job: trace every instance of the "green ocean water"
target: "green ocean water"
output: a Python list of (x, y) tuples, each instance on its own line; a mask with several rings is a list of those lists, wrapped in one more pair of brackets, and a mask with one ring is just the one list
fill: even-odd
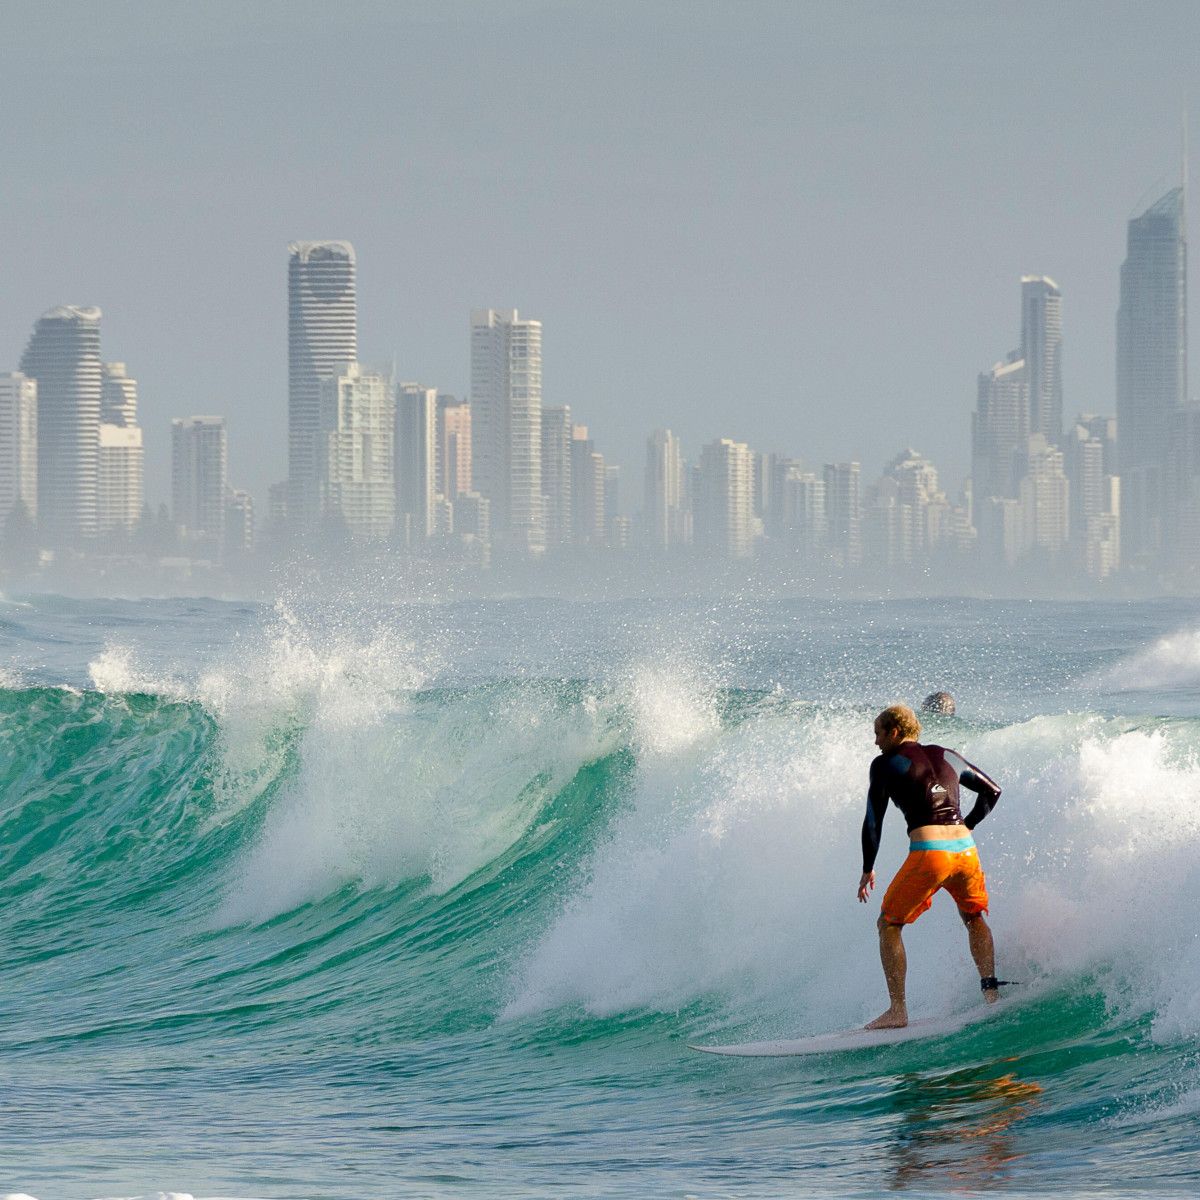
[[(78, 603), (49, 598), (8, 604), (0, 708), (0, 978), (0, 1191), (79, 1200), (175, 1191), (204, 1197), (957, 1195), (1195, 1193), (1200, 1189), (1200, 951), (1191, 910), (1200, 880), (1200, 635), (1184, 606), (831, 605), (791, 602), (662, 606), (481, 602), (372, 612), (162, 601)], [(1022, 979), (997, 1016), (951, 1037), (801, 1061), (709, 1059), (686, 1044), (803, 1036), (862, 1023), (885, 1005), (870, 909), (853, 902), (872, 711), (952, 681), (963, 716), (934, 722), (928, 738), (959, 747), (1005, 785), (1000, 805), (978, 833), (1004, 976)], [(962, 1012), (979, 995), (959, 923), (946, 900), (909, 932), (910, 1007), (922, 1016)], [(885, 825), (881, 873), (900, 863), (905, 831), (894, 813)]]

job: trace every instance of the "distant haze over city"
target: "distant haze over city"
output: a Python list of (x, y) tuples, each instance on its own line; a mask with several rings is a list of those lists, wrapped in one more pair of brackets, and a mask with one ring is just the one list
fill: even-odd
[(468, 393), (470, 311), (515, 308), (543, 323), (543, 404), (568, 406), (627, 480), (622, 506), (637, 507), (648, 431), (669, 426), (690, 454), (723, 435), (820, 465), (859, 458), (868, 481), (905, 445), (937, 463), (948, 492), (968, 473), (977, 379), (1020, 340), (1020, 276), (1050, 275), (1062, 290), (1064, 416), (1115, 411), (1115, 325), (1127, 221), (1179, 181), (1182, 111), (1195, 111), (1200, 12), (1193, 4), (614, 4), (356, 4), (345, 9), (301, 3), (108, 3), (7, 9), (5, 115), (0, 135), (8, 176), (0, 201), (6, 284), (0, 296), (0, 370), (15, 371), (38, 316), (60, 304), (103, 308), (103, 358), (126, 363), (138, 383), (149, 501), (170, 499), (170, 418), (215, 413), (228, 420), (231, 476), (265, 508), (268, 486), (287, 478), (287, 245), (301, 239), (347, 239), (357, 250), (359, 359), (456, 396)]

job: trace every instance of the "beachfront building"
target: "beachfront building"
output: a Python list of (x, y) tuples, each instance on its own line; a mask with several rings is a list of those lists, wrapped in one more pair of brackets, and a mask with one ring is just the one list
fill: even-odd
[(99, 436), (97, 484), (97, 532), (99, 536), (127, 537), (132, 534), (141, 518), (144, 500), (144, 457), (143, 432), (138, 422), (136, 381), (128, 375), (125, 364), (117, 362), (103, 364)]
[(36, 522), (38, 501), (37, 488), (38, 451), (37, 426), (37, 382), (21, 373), (0, 374), (0, 534), (15, 509), (21, 507), (30, 522)]
[(694, 539), (697, 547), (724, 558), (741, 558), (749, 556), (753, 549), (753, 465), (751, 452), (746, 444), (723, 438), (705, 445), (701, 450), (694, 506)]
[(421, 541), (433, 536), (437, 517), (436, 504), (438, 397), (436, 389), (426, 388), (416, 383), (399, 383), (395, 395), (395, 509), (397, 518), (403, 520), (410, 540)]
[(468, 402), (449, 395), (439, 394), (437, 406), (437, 459), (436, 492), (452, 502), (458, 494), (472, 492), (471, 423), (471, 410)]
[(389, 537), (393, 531), (396, 506), (396, 484), (394, 471), (395, 407), (390, 381), (378, 374), (364, 372), (358, 363), (351, 363), (322, 382), (318, 495), (327, 530), (332, 530), (340, 523), (352, 539), (370, 541)]
[(573, 429), (569, 405), (543, 408), (541, 430), (541, 463), (546, 545), (548, 550), (564, 547), (572, 542), (572, 437)]
[(1021, 278), (1022, 298), (1021, 346), (1020, 355), (1025, 364), (1029, 409), (1029, 433), (1043, 435), (1051, 445), (1060, 444), (1063, 435), (1062, 352), (1062, 294), (1056, 283), (1047, 276), (1026, 275)]
[(517, 310), (482, 309), (471, 313), (471, 381), (472, 469), (475, 488), (489, 501), (492, 540), (524, 555), (540, 555), (545, 547), (545, 525), (542, 500), (542, 333), (540, 321), (521, 319)]
[(659, 429), (652, 433), (646, 444), (643, 509), (644, 536), (647, 545), (662, 550), (685, 544), (689, 534), (683, 457), (678, 438), (668, 429)]
[(1126, 258), (1120, 272), (1120, 301), (1117, 318), (1117, 404), (1119, 473), (1121, 480), (1121, 541), (1125, 560), (1133, 566), (1152, 567), (1160, 562), (1164, 548), (1164, 528), (1173, 500), (1164, 486), (1173, 415), (1185, 404), (1187, 377), (1186, 248), (1184, 190), (1177, 186), (1128, 223)]
[(194, 558), (219, 561), (224, 551), (227, 508), (228, 474), (228, 454), (225, 418), (221, 416), (193, 416), (172, 420), (172, 481), (173, 519), (177, 535), (185, 551)]
[(97, 486), (102, 368), (100, 353), (100, 308), (65, 306), (50, 310), (39, 319), (19, 365), (21, 373), (37, 382), (38, 520), (43, 542), (52, 547), (77, 546), (93, 539), (97, 531)]
[(972, 476), (975, 496), (980, 500), (991, 498), (1016, 498), (1019, 483), (1021, 457), (1027, 446), (1029, 434), (1029, 388), (1025, 362), (1015, 350), (1008, 358), (978, 376), (977, 405), (972, 421)]
[(320, 512), (320, 483), (326, 464), (325, 430), (322, 423), (322, 390), (324, 382), (357, 360), (356, 261), (352, 245), (344, 241), (293, 242), (288, 248), (288, 517), (298, 529), (312, 527)]
[(826, 514), (827, 548), (836, 562), (845, 567), (858, 566), (862, 561), (861, 508), (861, 468), (859, 462), (845, 462), (834, 464), (825, 464), (823, 472)]

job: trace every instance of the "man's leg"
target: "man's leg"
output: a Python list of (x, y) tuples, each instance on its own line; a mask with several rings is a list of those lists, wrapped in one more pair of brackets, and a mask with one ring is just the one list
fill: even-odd
[(908, 1024), (905, 989), (906, 975), (906, 954), (902, 938), (902, 926), (889, 923), (881, 916), (878, 920), (880, 955), (888, 990), (890, 1003), (888, 1010), (866, 1025), (867, 1029), (901, 1028)]
[[(971, 914), (959, 911), (967, 930), (970, 951), (982, 979), (995, 976), (995, 962), (994, 943), (992, 933), (982, 912)], [(999, 998), (998, 989), (991, 989), (982, 993), (986, 1002), (993, 1005)]]

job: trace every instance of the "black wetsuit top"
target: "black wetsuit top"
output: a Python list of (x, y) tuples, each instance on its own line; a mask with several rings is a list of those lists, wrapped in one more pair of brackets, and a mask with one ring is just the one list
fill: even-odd
[[(909, 831), (921, 826), (964, 824), (971, 830), (992, 810), (1002, 790), (986, 775), (952, 750), (934, 745), (925, 746), (915, 742), (904, 742), (890, 754), (881, 754), (871, 764), (867, 809), (862, 831), (863, 874), (872, 870), (879, 847), (880, 833), (889, 798), (902, 810)], [(959, 805), (959, 784), (977, 793), (978, 799), (969, 814), (963, 819)], [(948, 759), (954, 759), (962, 768), (958, 769)]]

